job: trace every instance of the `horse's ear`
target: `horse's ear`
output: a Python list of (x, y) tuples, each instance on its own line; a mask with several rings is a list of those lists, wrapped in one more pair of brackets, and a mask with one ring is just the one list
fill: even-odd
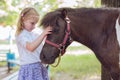
[(61, 13), (63, 17), (64, 18), (65, 18), (67, 14), (67, 10), (65, 9), (63, 9)]

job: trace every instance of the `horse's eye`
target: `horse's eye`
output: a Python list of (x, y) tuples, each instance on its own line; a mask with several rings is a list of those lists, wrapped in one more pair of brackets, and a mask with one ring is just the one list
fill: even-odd
[(59, 32), (59, 28), (54, 28), (53, 31), (54, 33), (58, 33)]

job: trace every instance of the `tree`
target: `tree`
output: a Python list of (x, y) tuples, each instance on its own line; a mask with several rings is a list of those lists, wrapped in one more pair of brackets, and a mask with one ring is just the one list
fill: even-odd
[(120, 0), (101, 0), (101, 4), (108, 7), (120, 7)]

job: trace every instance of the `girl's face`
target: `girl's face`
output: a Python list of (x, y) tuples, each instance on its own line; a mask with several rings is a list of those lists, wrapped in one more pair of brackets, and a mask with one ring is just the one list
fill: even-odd
[(28, 19), (23, 22), (24, 24), (23, 28), (24, 26), (24, 30), (25, 29), (28, 31), (32, 31), (34, 29), (37, 22), (37, 20), (30, 18), (32, 19)]

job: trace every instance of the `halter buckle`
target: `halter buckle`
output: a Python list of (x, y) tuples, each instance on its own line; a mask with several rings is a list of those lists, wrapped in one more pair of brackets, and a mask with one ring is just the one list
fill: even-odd
[(69, 18), (68, 19), (67, 15), (65, 19), (67, 23), (70, 23), (71, 22)]
[(59, 48), (60, 52), (63, 52), (61, 51), (65, 49), (65, 45), (61, 44), (59, 44)]

